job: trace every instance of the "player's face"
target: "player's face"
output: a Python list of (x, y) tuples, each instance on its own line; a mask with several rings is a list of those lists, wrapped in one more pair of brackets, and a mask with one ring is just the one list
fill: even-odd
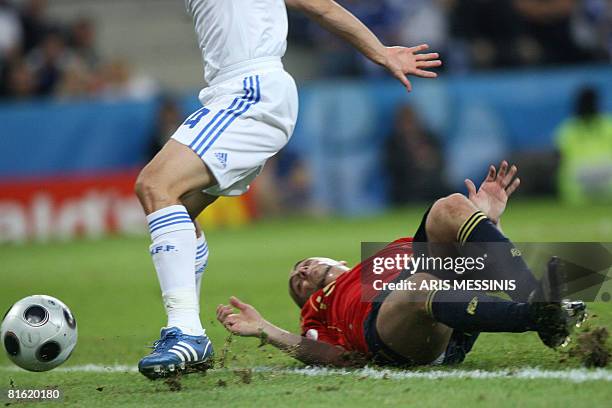
[(349, 270), (345, 262), (334, 260), (329, 258), (313, 257), (301, 261), (296, 264), (290, 276), (290, 286), (292, 290), (301, 300), (305, 300), (316, 291), (324, 287), (335, 280), (339, 276)]

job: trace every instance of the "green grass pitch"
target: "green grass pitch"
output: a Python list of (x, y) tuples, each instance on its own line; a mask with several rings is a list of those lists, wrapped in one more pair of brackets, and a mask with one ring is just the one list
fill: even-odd
[[(229, 346), (224, 368), (182, 378), (179, 392), (163, 382), (151, 382), (132, 370), (164, 325), (164, 315), (155, 273), (147, 250), (148, 237), (139, 237), (0, 247), (0, 310), (5, 310), (15, 301), (30, 294), (47, 294), (58, 297), (70, 306), (78, 321), (79, 341), (75, 353), (62, 369), (90, 364), (109, 367), (126, 366), (126, 371), (90, 372), (58, 370), (45, 373), (31, 373), (14, 369), (3, 353), (0, 357), (0, 389), (5, 394), (10, 384), (19, 389), (57, 387), (64, 393), (62, 403), (78, 406), (166, 406), (183, 402), (193, 405), (216, 406), (371, 406), (375, 404), (393, 406), (554, 406), (591, 407), (608, 406), (612, 400), (612, 385), (609, 380), (577, 382), (555, 379), (488, 378), (444, 378), (376, 379), (360, 375), (307, 376), (289, 371), (303, 366), (269, 346), (258, 347), (258, 340), (233, 338)], [(256, 306), (268, 320), (294, 332), (298, 327), (298, 311), (288, 298), (286, 278), (289, 268), (296, 260), (313, 255), (329, 256), (354, 263), (360, 259), (360, 241), (388, 241), (413, 234), (425, 206), (416, 206), (379, 216), (356, 219), (290, 219), (262, 222), (240, 229), (208, 232), (211, 257), (204, 281), (202, 319), (220, 355), (227, 337), (226, 332), (213, 318), (215, 306), (234, 294)], [(609, 207), (569, 208), (550, 201), (515, 202), (511, 205), (503, 223), (505, 232), (515, 241), (595, 241), (612, 242), (612, 213)], [(495, 371), (537, 367), (543, 370), (567, 370), (580, 367), (579, 362), (542, 346), (534, 333), (516, 335), (483, 334), (466, 361), (456, 369)], [(599, 302), (590, 305), (593, 325), (612, 327), (612, 303)], [(0, 402), (16, 406), (22, 404), (9, 401), (2, 394)]]

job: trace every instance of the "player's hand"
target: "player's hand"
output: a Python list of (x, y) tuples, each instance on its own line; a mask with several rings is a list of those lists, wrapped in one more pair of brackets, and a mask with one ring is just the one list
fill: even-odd
[[(256, 309), (252, 306), (241, 301), (237, 298), (232, 296), (230, 299), (230, 305), (219, 305), (216, 310), (217, 320), (229, 331), (234, 334), (241, 336), (260, 336), (264, 327), (265, 321)], [(239, 310), (236, 314), (234, 308)]]
[(442, 64), (438, 53), (429, 53), (419, 54), (419, 52), (427, 50), (430, 47), (426, 44), (422, 44), (417, 46), (408, 48), (404, 47), (387, 47), (385, 54), (386, 60), (383, 64), (391, 74), (401, 82), (409, 92), (413, 89), (411, 84), (406, 75), (411, 75), (426, 78), (436, 78), (437, 74), (429, 69), (441, 66)]
[(470, 179), (465, 179), (465, 184), (468, 190), (468, 197), (487, 217), (497, 224), (506, 207), (507, 202), (509, 198), (516, 190), (520, 184), (520, 179), (515, 177), (518, 170), (514, 164), (509, 169), (509, 165), (507, 161), (502, 161), (498, 172), (494, 165), (490, 166), (487, 176), (478, 190)]

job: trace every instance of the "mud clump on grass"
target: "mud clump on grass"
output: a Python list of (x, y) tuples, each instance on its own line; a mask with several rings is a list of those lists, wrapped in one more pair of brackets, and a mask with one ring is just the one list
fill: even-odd
[(252, 370), (250, 369), (238, 369), (240, 370), (235, 370), (233, 371), (235, 375), (239, 377), (242, 383), (246, 384), (250, 384), (252, 381)]
[(180, 376), (176, 376), (176, 377), (165, 378), (164, 382), (168, 387), (171, 392), (180, 392), (182, 389), (182, 385), (180, 381)]
[(316, 387), (317, 392), (318, 391), (325, 392), (337, 391), (340, 390), (340, 387), (336, 386), (322, 386), (320, 385)]
[(610, 351), (606, 344), (606, 342), (609, 337), (609, 331), (604, 327), (596, 327), (578, 335), (577, 338), (576, 343), (569, 351), (569, 356), (580, 359), (580, 360), (585, 367), (605, 367), (608, 365), (610, 358)]
[(232, 334), (230, 333), (225, 340), (224, 343), (221, 353), (221, 357), (218, 361), (218, 367), (221, 368), (225, 368), (229, 352), (230, 352), (230, 348), (233, 338)]

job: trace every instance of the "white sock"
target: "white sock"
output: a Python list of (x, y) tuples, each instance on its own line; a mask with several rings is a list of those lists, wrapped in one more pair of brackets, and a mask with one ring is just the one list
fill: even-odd
[(202, 231), (201, 236), (197, 237), (196, 244), (195, 272), (195, 281), (197, 294), (197, 298), (200, 299), (201, 289), (201, 283), (205, 270), (207, 266), (209, 255), (209, 251), (207, 243), (206, 238)]
[(195, 227), (184, 206), (180, 205), (173, 205), (157, 211), (147, 216), (152, 242), (150, 250), (157, 273), (168, 318), (167, 327), (177, 327), (189, 335), (203, 335), (204, 331), (199, 318), (199, 307), (195, 285), (193, 263), (196, 253), (196, 246)]

